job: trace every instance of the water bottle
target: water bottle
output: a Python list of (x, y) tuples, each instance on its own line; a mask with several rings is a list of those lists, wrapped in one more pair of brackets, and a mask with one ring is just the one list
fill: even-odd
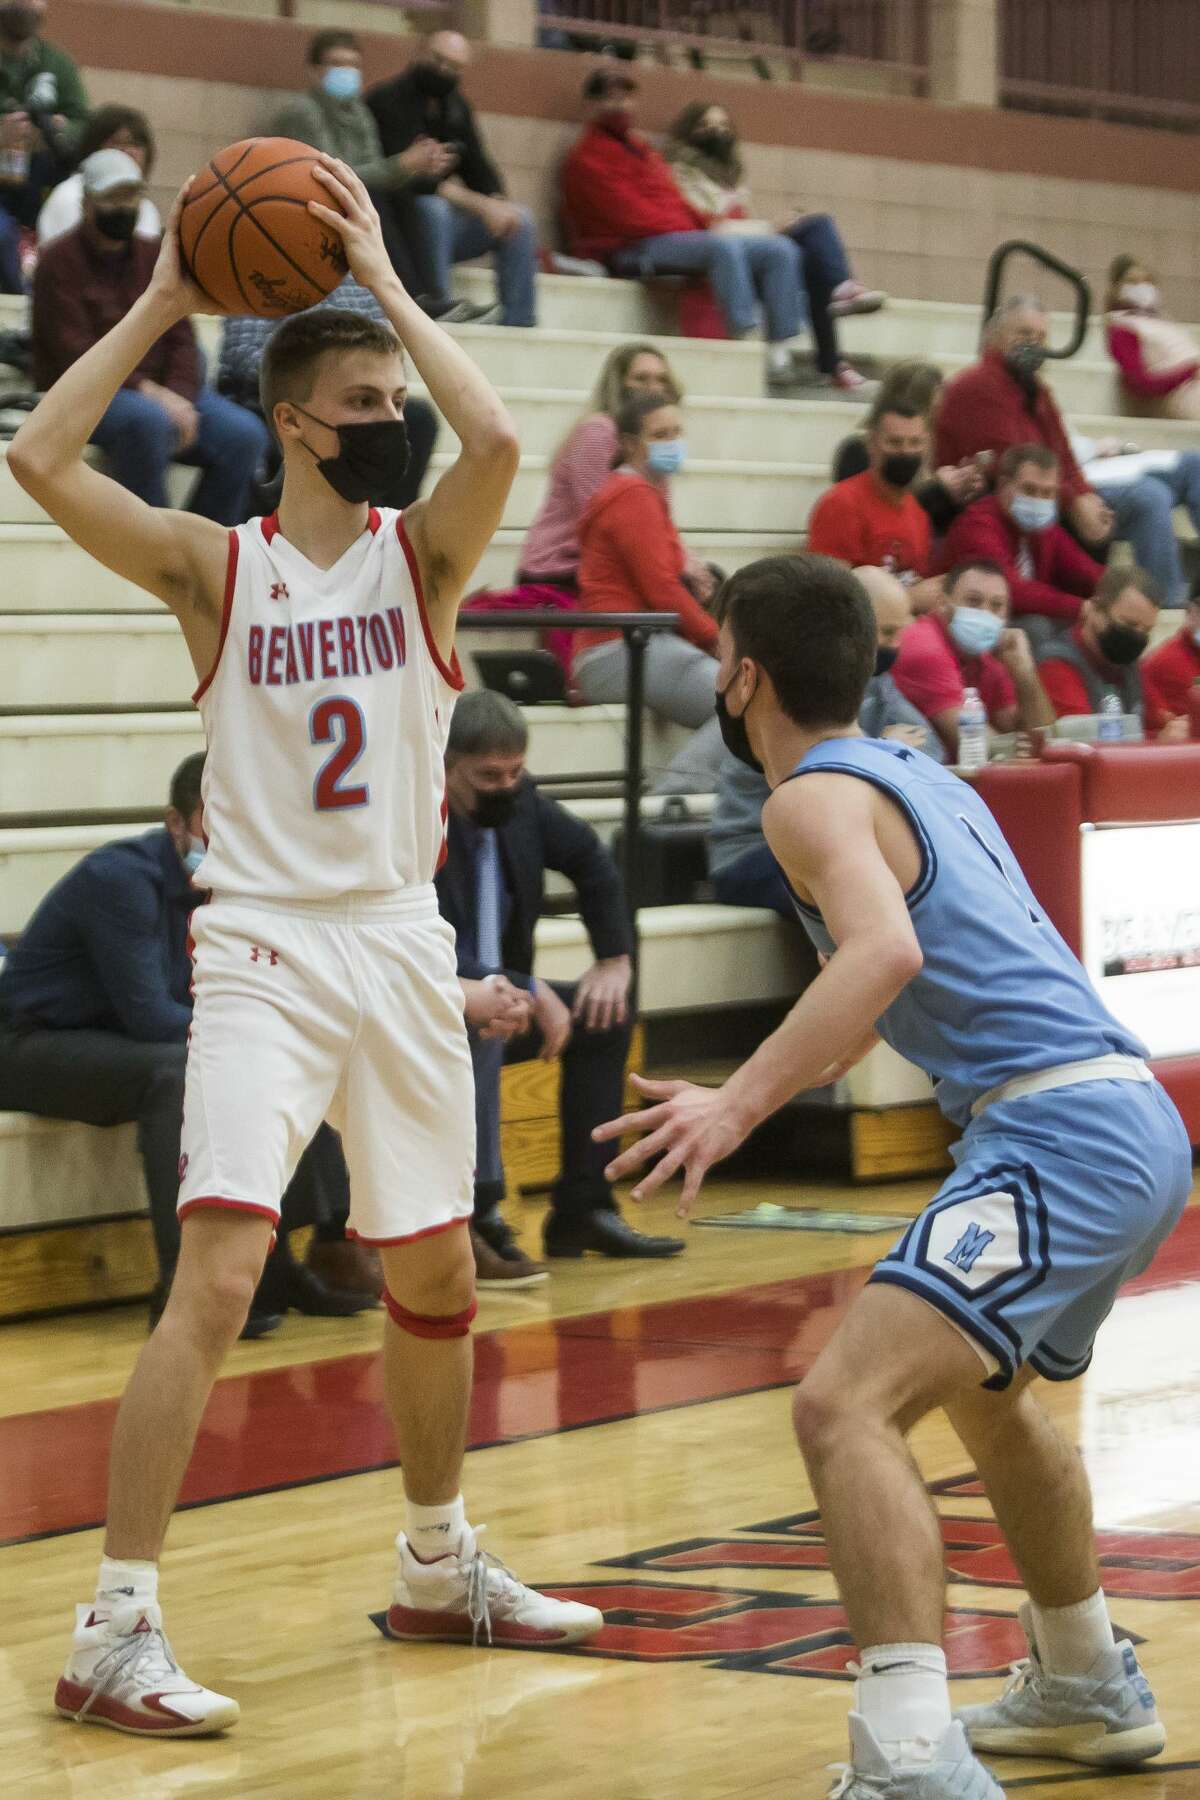
[(964, 700), (959, 717), (958, 751), (957, 762), (963, 769), (976, 770), (986, 766), (988, 759), (988, 732), (986, 711), (977, 690), (969, 687), (965, 691)]
[(1121, 742), (1124, 737), (1124, 713), (1121, 701), (1115, 693), (1107, 693), (1103, 698), (1097, 725), (1097, 742)]

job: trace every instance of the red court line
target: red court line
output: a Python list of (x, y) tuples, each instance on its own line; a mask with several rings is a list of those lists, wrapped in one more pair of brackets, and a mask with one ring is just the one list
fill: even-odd
[[(870, 1272), (867, 1265), (737, 1290), (479, 1334), (469, 1441), (473, 1449), (782, 1385), (810, 1364)], [(184, 1503), (200, 1504), (394, 1465), (396, 1450), (383, 1402), (380, 1357), (369, 1353), (227, 1378), (216, 1384), (181, 1494)], [(0, 1544), (85, 1528), (102, 1518), (108, 1449), (117, 1402), (103, 1401), (0, 1419)], [(1200, 1277), (1200, 1208), (1193, 1208), (1150, 1269), (1127, 1292), (1171, 1286)]]

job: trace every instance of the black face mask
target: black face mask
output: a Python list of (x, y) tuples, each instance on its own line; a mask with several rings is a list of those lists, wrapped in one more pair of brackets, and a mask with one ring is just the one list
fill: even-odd
[(1100, 653), (1111, 665), (1126, 666), (1136, 662), (1148, 646), (1149, 635), (1129, 626), (1114, 622), (1109, 624), (1098, 636), (1097, 641)]
[(726, 749), (740, 762), (759, 774), (763, 773), (763, 766), (754, 753), (750, 743), (745, 713), (735, 717), (728, 712), (725, 691), (718, 691), (715, 701), (715, 709), (721, 736)]
[(877, 678), (889, 672), (896, 663), (899, 653), (898, 646), (881, 646), (877, 648), (874, 673)]
[(0, 28), (9, 39), (15, 41), (25, 41), (37, 34), (39, 22), (37, 13), (31, 8), (17, 4), (0, 7)]
[(517, 788), (502, 790), (474, 790), (474, 803), (471, 815), (473, 822), (481, 829), (491, 829), (502, 827), (510, 822), (515, 814), (519, 792)]
[(97, 230), (111, 241), (119, 243), (130, 242), (135, 232), (138, 216), (138, 207), (108, 209), (104, 211), (97, 210), (94, 215), (94, 222)]
[(447, 98), (458, 86), (458, 76), (450, 74), (431, 64), (422, 62), (416, 64), (413, 71), (413, 79), (418, 91), (430, 98), (441, 99)]
[(732, 149), (734, 142), (733, 133), (722, 129), (706, 129), (693, 134), (692, 143), (695, 148), (712, 157), (725, 158)]
[[(317, 467), (336, 493), (348, 503), (400, 507), (403, 495), (402, 487), (410, 452), (407, 428), (403, 420), (368, 421), (332, 426), (298, 405), (295, 409), (327, 429), (337, 430), (339, 451), (336, 457), (317, 458)], [(305, 448), (316, 455), (306, 443)]]
[(893, 453), (883, 458), (880, 467), (880, 474), (885, 483), (896, 488), (902, 489), (909, 487), (919, 473), (923, 460), (920, 455), (905, 453)]
[(1047, 358), (1047, 351), (1043, 346), (1031, 344), (1019, 344), (1004, 355), (1005, 365), (1018, 381), (1028, 387), (1033, 387), (1039, 370)]

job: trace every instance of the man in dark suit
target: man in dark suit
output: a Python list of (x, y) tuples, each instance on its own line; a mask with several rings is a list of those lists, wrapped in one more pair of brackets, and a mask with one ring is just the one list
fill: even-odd
[[(0, 1108), (104, 1126), (136, 1121), (159, 1270), (159, 1285), (151, 1301), (151, 1324), (163, 1310), (181, 1241), (176, 1212), (187, 1037), (192, 1017), (188, 939), (191, 912), (204, 897), (191, 880), (203, 854), (202, 752), (184, 760), (173, 777), (164, 826), (92, 850), (42, 900), (0, 974)], [(256, 1337), (278, 1325), (289, 1306), (307, 1313), (346, 1316), (371, 1306), (383, 1283), (361, 1247), (344, 1240), (350, 1188), (339, 1138), (323, 1125), (304, 1154), (283, 1200), (280, 1230), (241, 1336)], [(295, 1264), (286, 1245), (290, 1228), (316, 1224), (317, 1236), (308, 1268)], [(318, 1269), (339, 1284), (326, 1287)]]
[[(546, 1255), (576, 1257), (589, 1250), (616, 1257), (667, 1257), (683, 1250), (683, 1240), (639, 1234), (621, 1216), (603, 1170), (611, 1155), (591, 1140), (592, 1127), (620, 1111), (632, 1021), (628, 1011), (632, 940), (620, 878), (612, 859), (592, 828), (540, 793), (525, 771), (528, 733), (520, 709), (503, 696), (487, 690), (465, 693), (456, 705), (447, 748), (448, 852), (437, 881), (441, 913), (457, 930), (459, 976), (505, 983), (528, 1007), (529, 1029), (506, 1044), (472, 1040), (478, 1136), (474, 1236), (481, 1285), (520, 1286), (544, 1278), (544, 1269), (522, 1254), (498, 1209), (506, 1191), (499, 1149), (499, 1074), (503, 1062), (561, 1058), (561, 1168), (543, 1233)], [(540, 915), (547, 867), (565, 875), (575, 887), (596, 960), (577, 983), (548, 983), (533, 976), (534, 929)]]

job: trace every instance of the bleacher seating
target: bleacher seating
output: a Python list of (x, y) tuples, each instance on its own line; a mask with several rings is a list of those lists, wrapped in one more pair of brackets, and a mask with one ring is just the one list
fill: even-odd
[[(0, 904), (0, 932), (20, 930), (41, 893), (86, 850), (159, 815), (168, 774), (185, 754), (203, 746), (199, 720), (187, 703), (194, 679), (175, 624), (154, 601), (85, 557), (21, 492), (0, 461)], [(662, 339), (686, 389), (691, 463), (673, 488), (675, 515), (697, 553), (730, 569), (760, 555), (797, 548), (835, 446), (862, 419), (863, 406), (816, 389), (784, 402), (763, 398), (760, 344)], [(542, 279), (542, 329), (526, 334), (483, 325), (461, 328), (462, 339), (500, 388), (519, 426), (524, 458), (503, 528), (479, 567), (479, 585), (508, 583), (553, 450), (582, 410), (599, 365), (611, 347), (630, 335), (663, 332), (662, 299), (632, 283), (552, 277)], [(704, 1006), (777, 1001), (795, 992), (794, 936), (775, 915), (698, 905), (643, 911), (642, 1008), (649, 1017), (696, 1008), (695, 968), (704, 965)], [(130, 1130), (106, 1132), (0, 1115), (0, 1229), (139, 1209), (142, 1190)], [(975, 307), (896, 301), (883, 314), (846, 322), (846, 350), (860, 362), (878, 367), (899, 356), (925, 355), (951, 371), (974, 359), (979, 319)], [(1081, 356), (1047, 371), (1072, 422), (1089, 435), (1135, 436), (1146, 448), (1193, 447), (1193, 426), (1121, 417), (1118, 389), (1094, 324)], [(531, 766), (541, 774), (616, 770), (623, 756), (623, 707), (531, 708)], [(877, 1054), (855, 1074), (849, 1092), (856, 1105), (923, 1101), (929, 1089), (907, 1066)], [(579, 973), (589, 954), (577, 919), (544, 919), (538, 934), (539, 972), (566, 978)], [(683, 734), (648, 720), (644, 751), (650, 768), (669, 761)], [(573, 800), (607, 837), (619, 820), (618, 801)], [(461, 292), (486, 294), (487, 271), (459, 270)], [(0, 329), (20, 323), (21, 302), (0, 299)], [(219, 326), (204, 320), (200, 332), (211, 359)], [(483, 639), (463, 633), (464, 661)], [(449, 433), (440, 445), (440, 466), (454, 454)]]

